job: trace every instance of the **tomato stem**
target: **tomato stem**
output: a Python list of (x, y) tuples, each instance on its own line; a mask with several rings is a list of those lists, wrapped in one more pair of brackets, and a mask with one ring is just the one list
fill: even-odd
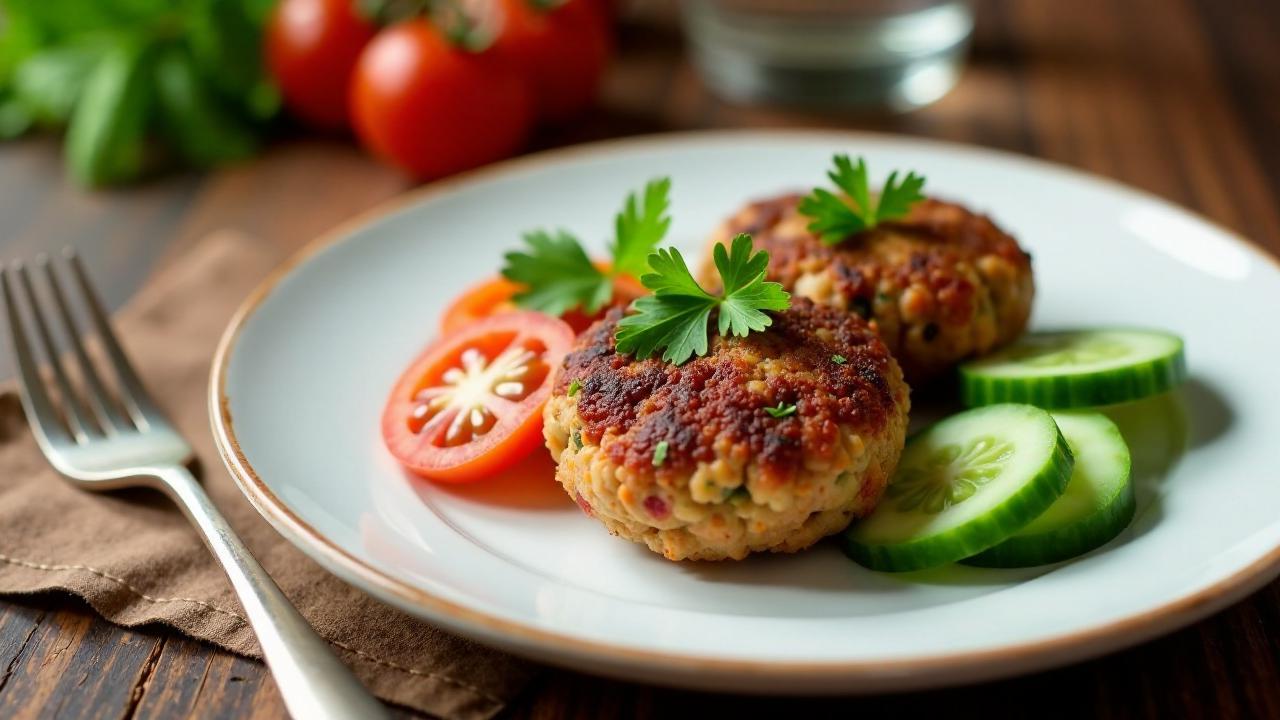
[(368, 22), (378, 26), (387, 26), (406, 19), (428, 15), (430, 11), (432, 0), (354, 0), (354, 6), (357, 15)]
[(568, 0), (527, 0), (528, 5), (538, 12), (547, 13), (552, 11), (566, 4)]
[[(488, 49), (495, 40), (495, 34), (491, 30), (492, 23), (486, 23), (478, 10), (470, 8), (464, 0), (424, 0), (430, 9), (430, 16), (435, 25), (440, 29), (451, 44), (469, 52), (478, 53)], [(490, 12), (494, 11), (493, 5), (489, 3)]]

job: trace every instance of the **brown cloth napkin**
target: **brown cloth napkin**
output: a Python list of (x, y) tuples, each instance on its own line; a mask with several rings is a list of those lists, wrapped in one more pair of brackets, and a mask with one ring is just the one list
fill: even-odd
[[(533, 670), (528, 664), (445, 633), (377, 601), (330, 575), (275, 533), (242, 496), (220, 462), (209, 430), (206, 397), (210, 360), (220, 334), (235, 308), (279, 258), (244, 236), (224, 233), (209, 237), (155, 279), (117, 316), (116, 327), (153, 395), (191, 443), (202, 463), (204, 485), (233, 527), (307, 619), (374, 693), (389, 701), (451, 719), (491, 718), (525, 685)], [(0, 594), (25, 594), (60, 589), (79, 595), (110, 621), (130, 626), (158, 622), (246, 657), (260, 657), (259, 647), (222, 572), (185, 519), (165, 497), (148, 491), (98, 495), (78, 489), (61, 479), (42, 458), (28, 430), (11, 384), (0, 395)]]

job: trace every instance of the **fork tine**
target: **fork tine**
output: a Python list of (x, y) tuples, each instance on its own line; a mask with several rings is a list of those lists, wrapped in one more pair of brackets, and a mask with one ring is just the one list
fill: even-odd
[(153, 405), (145, 388), (133, 369), (112, 329), (104, 306), (93, 287), (77, 254), (68, 247), (63, 253), (70, 265), (79, 287), (89, 309), (92, 320), (115, 371), (119, 384), (121, 401), (139, 429), (145, 430), (152, 426), (167, 424), (162, 413)]
[[(34, 320), (36, 334), (43, 348), (45, 357), (50, 366), (63, 401), (63, 416), (72, 434), (78, 442), (87, 442), (91, 430), (86, 409), (75, 392), (65, 371), (57, 348), (53, 341), (38, 298), (34, 290), (28, 270), (24, 265), (15, 269), (20, 283), (25, 294), (30, 315)], [(42, 262), (42, 258), (37, 258), (37, 262)]]
[(21, 319), (10, 285), (9, 272), (0, 266), (0, 290), (6, 310), (10, 331), (10, 344), (20, 381), (20, 395), (28, 420), (34, 433), (46, 443), (73, 442), (47, 393), (27, 340), (26, 330)]
[[(42, 266), (61, 318), (63, 326), (85, 382), (89, 402), (100, 426), (107, 435), (116, 434), (123, 427), (128, 427), (129, 420), (121, 416), (113, 407), (113, 401), (88, 355), (84, 346), (81, 333), (51, 262), (43, 257), (36, 260)], [(36, 300), (32, 299), (33, 307)]]

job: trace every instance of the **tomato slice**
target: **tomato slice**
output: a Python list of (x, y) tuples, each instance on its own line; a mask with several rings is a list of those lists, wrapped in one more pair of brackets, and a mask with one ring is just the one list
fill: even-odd
[(432, 344), (401, 376), (391, 394), (382, 417), (382, 436), (389, 451), (406, 469), (425, 477), (446, 482), (467, 482), (482, 479), (511, 467), (541, 444), (542, 409), (550, 393), (553, 372), (569, 349), (576, 335), (565, 322), (539, 313), (521, 311), (497, 314), (474, 321)]
[[(513, 299), (522, 286), (501, 277), (495, 277), (466, 289), (448, 305), (442, 317), (441, 328), (443, 333), (448, 334), (481, 318), (497, 314), (520, 311)], [(649, 292), (638, 281), (623, 274), (614, 280), (614, 294), (608, 306), (626, 305)], [(581, 333), (604, 314), (606, 308), (596, 313), (588, 314), (578, 310), (571, 310), (561, 318), (577, 333)]]

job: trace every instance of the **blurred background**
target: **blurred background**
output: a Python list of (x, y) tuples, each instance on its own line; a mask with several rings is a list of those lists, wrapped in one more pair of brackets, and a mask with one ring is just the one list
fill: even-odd
[[(0, 263), (70, 246), (77, 248), (112, 307), (123, 305), (150, 274), (172, 263), (214, 232), (240, 232), (282, 257), (353, 216), (420, 185), (511, 156), (622, 136), (710, 129), (823, 128), (899, 134), (988, 147), (1059, 163), (1133, 185), (1205, 215), (1274, 253), (1280, 253), (1280, 0), (374, 0), (0, 0)], [(901, 698), (870, 699), (871, 716), (901, 714), (903, 704), (1020, 708), (1027, 698), (1062, 697), (1062, 686), (1084, 689), (1071, 697), (1120, 717), (1141, 712), (1249, 717), (1272, 705), (1256, 689), (1275, 686), (1276, 656), (1267, 628), (1280, 624), (1280, 584), (1235, 609), (1138, 650), (1089, 664), (1001, 684)], [(113, 677), (111, 653), (141, 652), (135, 634), (91, 618), (79, 604), (66, 603), (35, 636), (54, 658), (76, 642), (95, 670), (55, 681), (85, 686), (91, 715)], [(723, 708), (721, 697), (639, 691), (621, 683), (559, 675), (530, 717), (633, 715), (638, 707)], [(196, 642), (181, 641), (193, 674), (171, 671), (180, 682), (240, 687), (248, 709), (263, 681), (263, 669)], [(0, 353), (0, 380), (10, 375), (7, 353)]]
[(1034, 155), (1116, 178), (1193, 208), (1263, 244), (1280, 243), (1280, 3), (1268, 0), (807, 0), (0, 0), (0, 258), (26, 257), (67, 245), (78, 247), (117, 306), (154, 270), (207, 234), (228, 227), (289, 251), (348, 217), (410, 187), (513, 155), (611, 137), (706, 128), (824, 127), (927, 136)]

